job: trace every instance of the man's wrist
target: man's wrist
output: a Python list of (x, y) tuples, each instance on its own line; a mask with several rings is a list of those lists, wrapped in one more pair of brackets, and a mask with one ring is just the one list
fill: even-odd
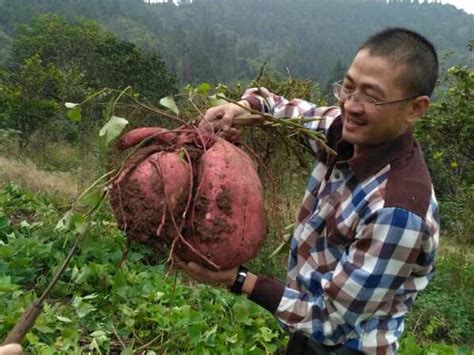
[(258, 276), (249, 272), (248, 271), (244, 284), (242, 288), (242, 293), (249, 295), (253, 292)]
[[(246, 276), (242, 286), (239, 293), (244, 293), (242, 294), (250, 295), (252, 292), (256, 283), (258, 276), (248, 271), (246, 271)], [(239, 269), (240, 268), (237, 268), (233, 270), (232, 277), (226, 284), (229, 288), (230, 290), (238, 277)]]
[(240, 265), (238, 268), (234, 281), (230, 288), (230, 291), (235, 294), (240, 294), (242, 290), (242, 288), (247, 276), (248, 270), (244, 265)]
[(241, 107), (243, 107), (247, 109), (251, 109), (251, 105), (249, 101), (243, 99), (239, 101), (238, 100), (238, 105)]

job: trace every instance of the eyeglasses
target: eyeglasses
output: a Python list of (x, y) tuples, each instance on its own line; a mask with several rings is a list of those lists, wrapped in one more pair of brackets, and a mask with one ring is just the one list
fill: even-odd
[(354, 90), (346, 88), (343, 84), (343, 80), (333, 83), (333, 93), (335, 97), (338, 101), (343, 102), (352, 98), (357, 102), (361, 104), (366, 109), (375, 108), (378, 106), (402, 102), (412, 100), (419, 96), (417, 95), (412, 97), (396, 100), (391, 101), (383, 100), (378, 100), (366, 95), (362, 93), (355, 93)]

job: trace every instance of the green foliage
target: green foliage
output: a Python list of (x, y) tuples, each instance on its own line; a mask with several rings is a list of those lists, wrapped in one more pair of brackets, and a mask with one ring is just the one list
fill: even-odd
[(118, 89), (130, 86), (140, 93), (143, 98), (152, 102), (157, 103), (160, 98), (176, 92), (175, 85), (175, 78), (167, 69), (164, 63), (156, 53), (150, 53), (143, 50), (131, 43), (119, 40), (111, 34), (107, 34), (104, 39), (98, 42), (94, 51), (88, 61), (85, 69), (88, 80), (94, 88), (108, 87)]
[[(462, 280), (467, 264), (467, 256), (471, 247), (474, 243), (474, 222), (472, 217), (474, 213), (474, 154), (474, 93), (474, 72), (465, 66), (455, 66), (448, 70), (438, 93), (438, 98), (433, 104), (429, 113), (416, 127), (416, 134), (423, 147), (440, 204), (442, 234), (452, 240), (458, 247), (456, 272), (452, 275), (456, 281)], [(459, 320), (458, 325), (450, 328), (453, 332), (460, 331), (457, 327), (463, 327), (474, 333), (474, 326), (464, 327)], [(447, 319), (454, 320), (453, 315), (459, 314), (454, 312), (446, 312)], [(471, 316), (474, 311), (471, 306)], [(461, 283), (461, 290), (465, 290)], [(463, 298), (459, 296), (456, 300)]]
[(409, 335), (402, 338), (400, 348), (397, 354), (404, 355), (468, 355), (472, 353), (468, 346), (455, 346), (447, 344), (443, 342), (437, 343), (428, 343), (418, 342), (414, 336)]
[(443, 198), (452, 198), (458, 193), (459, 189), (474, 184), (474, 167), (472, 163), (474, 148), (474, 103), (474, 71), (465, 66), (455, 66), (448, 70), (435, 102), (431, 105), (429, 113), (417, 126), (417, 136), (424, 149), (438, 195)]
[(58, 127), (71, 129), (71, 126), (65, 126), (59, 100), (69, 94), (69, 85), (80, 85), (81, 79), (80, 75), (74, 71), (65, 73), (52, 64), (45, 66), (38, 55), (33, 55), (22, 63), (16, 72), (12, 73), (0, 85), (0, 108), (3, 113), (0, 119), (0, 127), (17, 130), (21, 132), (23, 140), (27, 142), (32, 133), (38, 130), (58, 132)]
[[(120, 40), (110, 33), (102, 31), (94, 21), (82, 19), (71, 20), (52, 14), (45, 14), (34, 18), (30, 26), (24, 25), (20, 26), (15, 37), (13, 47), (13, 55), (16, 62), (21, 63), (35, 55), (41, 59), (45, 66), (52, 65), (66, 72), (73, 70), (81, 72), (85, 78), (86, 85), (91, 88), (97, 90), (104, 87), (108, 87), (117, 89), (132, 86), (139, 90), (146, 99), (156, 100), (175, 91), (174, 86), (174, 78), (167, 70), (164, 63), (156, 53), (148, 53), (131, 43)], [(77, 97), (70, 96), (69, 99), (77, 101)]]
[[(34, 328), (27, 336), (25, 351), (34, 353), (125, 352), (153, 351), (157, 353), (185, 353), (220, 354), (230, 352), (237, 354), (264, 354), (273, 353), (285, 344), (286, 338), (271, 316), (249, 301), (221, 289), (198, 285), (169, 273), (162, 264), (162, 260), (149, 249), (136, 245), (132, 247), (124, 267), (118, 267), (124, 245), (124, 238), (109, 221), (110, 215), (104, 214), (94, 224), (88, 237), (83, 242), (79, 252), (53, 292)], [(45, 286), (51, 276), (51, 272), (64, 257), (72, 242), (71, 234), (55, 230), (55, 222), (59, 217), (57, 209), (46, 200), (41, 200), (11, 184), (0, 190), (0, 258), (0, 338), (4, 338), (24, 309)]]
[[(472, 36), (472, 16), (456, 9), (450, 5), (403, 3), (397, 2), (357, 0), (341, 1), (321, 0), (201, 0), (179, 7), (136, 0), (74, 0), (44, 0), (40, 1), (20, 0), (4, 0), (0, 7), (0, 28), (4, 28), (6, 35), (11, 36), (16, 23), (29, 23), (36, 14), (51, 12), (70, 18), (78, 15), (95, 20), (105, 27), (112, 30), (116, 36), (136, 44), (149, 51), (158, 51), (165, 60), (169, 68), (179, 79), (180, 83), (219, 82), (231, 83), (237, 81), (247, 82), (256, 77), (263, 63), (268, 62), (268, 66), (278, 71), (288, 67), (295, 77), (306, 78), (320, 82), (324, 90), (328, 81), (333, 79), (341, 67), (349, 64), (358, 47), (369, 34), (389, 26), (401, 26), (410, 28), (428, 36), (440, 51), (453, 50), (457, 52), (452, 62), (466, 62), (470, 55), (465, 50), (464, 45)], [(70, 48), (76, 45), (66, 43)], [(151, 74), (146, 80), (153, 80)]]
[(96, 128), (99, 117), (92, 110), (84, 111), (79, 107), (71, 108), (67, 114), (71, 121), (79, 121), (84, 116), (80, 126), (64, 119), (65, 115), (64, 101), (81, 102), (92, 92), (104, 87), (120, 89), (132, 85), (141, 91), (143, 99), (155, 100), (174, 92), (175, 79), (167, 70), (162, 60), (156, 54), (143, 51), (132, 44), (119, 40), (109, 33), (103, 32), (94, 21), (81, 19), (69, 20), (56, 15), (49, 14), (35, 17), (30, 26), (22, 25), (18, 28), (13, 44), (13, 64), (10, 70), (0, 71), (0, 128), (16, 129), (22, 133), (23, 143), (27, 144), (33, 132), (42, 131), (45, 139), (64, 140), (75, 142), (90, 134), (92, 129)]
[(474, 282), (474, 263), (468, 262), (460, 266), (459, 253), (438, 257), (437, 266), (437, 272), (427, 289), (421, 293), (408, 315), (407, 322), (407, 328), (421, 340), (430, 341), (442, 341), (452, 344), (468, 344), (474, 340), (474, 290), (472, 286)]
[(17, 28), (14, 39), (13, 48), (13, 56), (16, 63), (22, 63), (36, 54), (43, 61), (46, 66), (51, 64), (66, 71), (75, 68), (83, 66), (85, 62), (90, 61), (89, 55), (94, 52), (95, 48), (105, 35), (94, 21), (81, 19), (69, 21), (57, 15), (49, 14), (42, 14), (32, 19), (31, 25), (26, 24), (22, 24)]

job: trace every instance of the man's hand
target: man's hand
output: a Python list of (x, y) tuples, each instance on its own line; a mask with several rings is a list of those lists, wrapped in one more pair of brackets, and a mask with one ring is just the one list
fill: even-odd
[[(217, 271), (210, 270), (194, 262), (186, 262), (182, 260), (174, 254), (173, 259), (174, 263), (191, 277), (200, 282), (210, 284), (221, 284), (230, 288), (234, 283), (237, 277), (238, 267), (229, 270)], [(255, 286), (257, 280), (257, 276), (249, 272), (248, 273), (242, 288), (242, 292), (247, 295), (251, 294)]]
[(21, 355), (22, 353), (22, 347), (18, 344), (7, 344), (9, 345), (0, 346), (0, 355)]
[(207, 110), (203, 118), (199, 124), (199, 128), (218, 133), (226, 139), (233, 141), (239, 139), (239, 130), (232, 126), (234, 118), (244, 114), (248, 111), (245, 108), (250, 108), (248, 101), (243, 100), (238, 103), (240, 104), (229, 103), (214, 107)]
[(173, 255), (173, 260), (175, 264), (184, 271), (190, 276), (194, 279), (200, 282), (210, 284), (221, 284), (225, 285), (229, 287), (233, 285), (237, 275), (238, 269), (237, 267), (232, 269), (220, 271), (216, 271), (210, 270), (196, 263), (192, 262), (185, 262), (175, 255)]

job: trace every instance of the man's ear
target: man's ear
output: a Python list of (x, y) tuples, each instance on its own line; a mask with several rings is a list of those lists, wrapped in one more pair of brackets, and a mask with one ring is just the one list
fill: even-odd
[(412, 124), (415, 122), (422, 116), (427, 112), (430, 102), (430, 100), (428, 96), (424, 95), (425, 96), (420, 96), (414, 99), (412, 102), (409, 110), (410, 110), (409, 114), (407, 118), (407, 123)]

